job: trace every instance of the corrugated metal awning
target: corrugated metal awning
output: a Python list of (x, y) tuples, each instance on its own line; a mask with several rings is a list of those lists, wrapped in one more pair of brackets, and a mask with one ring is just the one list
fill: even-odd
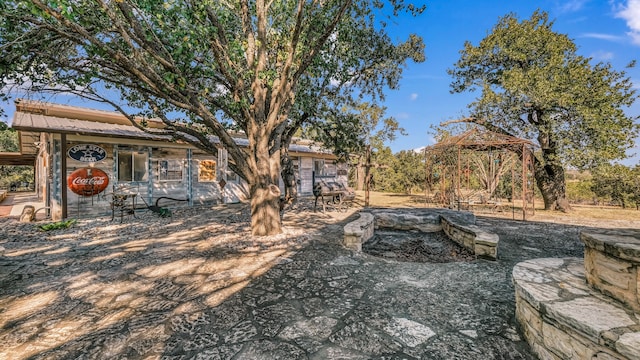
[[(37, 134), (40, 132), (51, 133), (57, 133), (100, 136), (119, 138), (165, 141), (169, 141), (173, 138), (169, 135), (153, 134), (139, 129), (131, 125), (116, 124), (107, 122), (85, 120), (68, 118), (35, 113), (16, 111), (13, 118), (12, 128), (21, 131), (22, 133)], [(307, 153), (314, 154), (333, 155), (330, 150), (314, 144), (305, 145), (292, 143), (289, 150), (294, 153)], [(235, 143), (242, 147), (248, 147), (248, 140), (245, 138), (235, 138)], [(212, 137), (212, 143), (219, 143), (218, 137)], [(29, 151), (22, 149), (24, 153)], [(25, 141), (26, 145), (30, 141)]]
[(13, 119), (12, 128), (20, 131), (74, 134), (83, 135), (95, 135), (111, 137), (157, 140), (170, 140), (171, 136), (152, 134), (141, 130), (133, 126), (74, 119), (50, 116), (42, 114), (38, 114), (22, 112), (16, 112)]

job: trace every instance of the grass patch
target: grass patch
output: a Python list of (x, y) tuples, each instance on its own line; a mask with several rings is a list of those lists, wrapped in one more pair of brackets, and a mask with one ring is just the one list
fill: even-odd
[(42, 225), (39, 225), (38, 228), (41, 231), (49, 231), (62, 229), (66, 229), (70, 227), (78, 221), (75, 219), (67, 219), (69, 220), (60, 221), (46, 224)]

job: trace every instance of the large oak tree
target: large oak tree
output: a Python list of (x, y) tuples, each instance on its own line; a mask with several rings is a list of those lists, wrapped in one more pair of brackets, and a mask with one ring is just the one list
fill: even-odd
[(588, 168), (607, 161), (624, 157), (638, 131), (634, 118), (625, 114), (624, 110), (638, 98), (630, 80), (623, 71), (614, 71), (609, 63), (592, 64), (592, 59), (578, 55), (576, 45), (565, 35), (552, 31), (553, 24), (546, 13), (537, 11), (527, 20), (519, 21), (513, 13), (501, 18), (490, 34), (476, 46), (466, 42), (459, 60), (449, 72), (454, 77), (452, 92), (480, 90), (482, 94), (469, 106), (473, 114), (465, 120), (481, 125), (493, 131), (532, 140), (541, 148), (535, 157), (535, 179), (543, 197), (546, 209), (569, 210), (565, 195), (564, 168), (569, 165), (578, 168)]
[[(109, 103), (129, 117), (135, 125), (145, 129), (145, 122), (135, 122), (135, 116), (155, 117), (165, 122), (165, 130), (177, 140), (185, 141), (213, 154), (222, 146), (229, 152), (231, 169), (248, 182), (250, 188), (253, 235), (279, 234), (281, 226), (278, 210), (280, 159), (292, 136), (314, 112), (313, 96), (320, 97), (329, 89), (338, 87), (343, 95), (349, 97), (360, 88), (365, 90), (395, 85), (406, 60), (410, 57), (420, 60), (423, 49), (422, 39), (411, 35), (406, 42), (397, 44), (386, 34), (386, 23), (401, 12), (417, 14), (423, 10), (401, 0), (382, 2), (374, 0), (287, 0), (277, 1), (255, 0), (180, 0), (172, 1), (150, 0), (8, 0), (0, 3), (0, 75), (6, 83), (35, 91), (56, 91), (70, 93)], [(239, 147), (232, 136), (237, 129), (248, 137), (248, 148)], [(302, 100), (310, 103), (295, 107), (306, 115), (289, 117), (291, 110)]]

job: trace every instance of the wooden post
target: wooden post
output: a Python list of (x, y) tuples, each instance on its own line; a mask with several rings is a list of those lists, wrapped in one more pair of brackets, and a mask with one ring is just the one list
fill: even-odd
[(369, 208), (370, 193), (369, 195), (370, 187), (370, 176), (371, 158), (371, 146), (369, 143), (366, 148), (365, 163), (365, 208)]
[(526, 222), (526, 204), (527, 182), (527, 155), (525, 150), (525, 146), (523, 143), (523, 153), (522, 174), (522, 182), (523, 180), (522, 189), (522, 210), (523, 216), (522, 220)]
[(67, 192), (67, 184), (66, 180), (67, 174), (67, 163), (66, 159), (67, 155), (67, 145), (66, 134), (62, 133), (61, 136), (61, 155), (60, 153), (61, 159), (61, 194), (62, 218), (64, 219), (68, 217), (67, 208), (67, 203), (68, 199)]
[(457, 176), (455, 180), (456, 182), (457, 203), (457, 207), (458, 211), (460, 211), (460, 207), (461, 197), (462, 197), (460, 184), (461, 182), (461, 150), (459, 145), (457, 148)]

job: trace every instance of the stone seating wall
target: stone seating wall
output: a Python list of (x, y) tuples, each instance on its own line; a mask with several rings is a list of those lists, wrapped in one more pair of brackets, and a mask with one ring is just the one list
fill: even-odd
[(0, 203), (7, 197), (8, 193), (6, 190), (0, 190)]
[(344, 226), (344, 246), (355, 251), (362, 251), (362, 245), (373, 236), (375, 229), (382, 228), (409, 231), (434, 232), (443, 230), (448, 237), (457, 243), (475, 253), (477, 256), (495, 260), (497, 255), (498, 236), (480, 229), (475, 223), (475, 216), (470, 213), (463, 213), (439, 209), (393, 210), (375, 210), (360, 213), (360, 218)]
[(513, 270), (513, 280), (515, 289), (516, 317), (522, 329), (525, 338), (540, 359), (556, 360), (573, 359), (606, 360), (640, 360), (640, 316), (613, 299), (588, 286), (585, 278), (583, 261), (578, 258), (545, 258), (524, 261), (516, 265)]
[(472, 224), (466, 225), (460, 225), (443, 216), (442, 219), (442, 228), (445, 233), (452, 240), (471, 251), (477, 256), (494, 260), (497, 258), (497, 247), (499, 239), (497, 234), (490, 233), (483, 230), (477, 226)]
[(628, 229), (613, 229), (607, 230), (601, 229), (597, 231), (582, 231), (580, 235), (585, 246), (584, 263), (587, 283), (592, 287), (633, 309), (636, 313), (640, 313), (640, 231)]
[(360, 218), (345, 225), (343, 241), (346, 248), (360, 252), (362, 251), (362, 244), (369, 240), (374, 235), (374, 216), (370, 213), (362, 212), (359, 214)]

